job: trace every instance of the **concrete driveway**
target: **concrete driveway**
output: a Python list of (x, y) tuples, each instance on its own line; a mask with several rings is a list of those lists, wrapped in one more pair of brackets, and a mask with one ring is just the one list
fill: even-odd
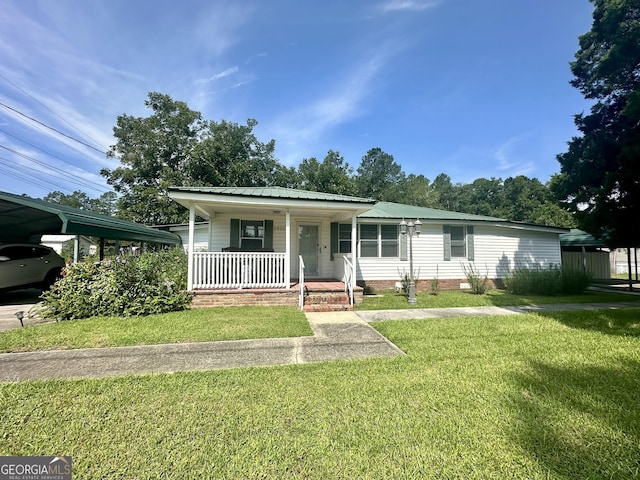
[(27, 318), (28, 311), (39, 301), (41, 290), (37, 289), (24, 289), (15, 291), (0, 293), (0, 331), (4, 331), (21, 327), (15, 313), (19, 311), (24, 311), (24, 317), (23, 321), (25, 325), (30, 325), (42, 322), (35, 322), (34, 320)]

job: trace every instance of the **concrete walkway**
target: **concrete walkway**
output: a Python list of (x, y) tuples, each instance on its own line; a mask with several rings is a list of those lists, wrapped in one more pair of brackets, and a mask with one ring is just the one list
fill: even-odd
[(234, 368), (241, 367), (297, 364), (335, 360), (343, 360), (403, 355), (402, 351), (371, 327), (352, 311), (331, 313), (308, 313), (307, 317), (314, 333), (312, 337), (284, 338), (124, 347), (0, 354), (0, 381), (17, 381), (56, 378), (94, 378), (120, 375)]
[(586, 310), (630, 308), (640, 308), (640, 302), (618, 302), (612, 303), (567, 304), (509, 307), (470, 307), (321, 313), (306, 313), (314, 335), (309, 337), (284, 338), (105, 348), (0, 354), (0, 381), (17, 381), (56, 378), (92, 378), (136, 374), (296, 364), (336, 360), (344, 360), (404, 355), (402, 351), (371, 327), (367, 322), (410, 319), (422, 319), (477, 315), (509, 315), (543, 311)]
[(592, 310), (628, 308), (640, 308), (640, 302), (612, 302), (607, 303), (563, 304), (548, 304), (528, 306), (516, 306), (502, 307), (492, 306), (470, 307), (438, 308), (395, 310), (357, 311), (358, 315), (366, 322), (371, 322), (397, 320), (441, 318), (464, 316), (491, 315), (508, 315), (530, 313), (535, 312)]

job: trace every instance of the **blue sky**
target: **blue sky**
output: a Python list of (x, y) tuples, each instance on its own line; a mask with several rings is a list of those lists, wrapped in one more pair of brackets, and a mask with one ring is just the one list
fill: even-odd
[[(38, 1), (4, 0), (0, 15), (0, 103), (0, 169), (0, 190), (40, 197), (55, 189), (68, 193), (80, 189), (93, 198), (108, 190), (99, 169), (116, 167), (119, 163), (100, 154), (113, 144), (112, 129), (119, 114), (149, 115), (143, 104), (149, 91), (163, 92), (201, 112), (206, 119), (244, 123), (248, 117), (259, 121), (254, 131), (261, 141), (276, 140), (276, 156), (285, 165), (297, 165), (304, 157), (323, 159), (329, 149), (339, 151), (354, 169), (368, 149), (378, 147), (393, 155), (406, 173), (422, 174), (431, 180), (445, 172), (456, 182), (470, 183), (477, 178), (525, 175), (545, 181), (560, 169), (556, 157), (576, 133), (572, 117), (590, 106), (570, 84), (569, 64), (578, 48), (578, 36), (590, 29), (592, 6), (587, 0), (401, 0), (245, 1), (181, 0)], [(93, 147), (88, 147), (39, 125), (6, 107), (12, 108)]]

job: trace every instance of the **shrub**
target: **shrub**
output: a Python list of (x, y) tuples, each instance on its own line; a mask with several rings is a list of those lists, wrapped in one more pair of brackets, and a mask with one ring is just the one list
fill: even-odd
[(470, 264), (467, 266), (461, 263), (464, 272), (468, 283), (469, 283), (472, 293), (476, 294), (481, 295), (485, 293), (487, 289), (488, 279), (488, 272), (483, 276), (476, 270), (472, 264)]
[(438, 268), (436, 265), (436, 274), (432, 280), (431, 278), (430, 285), (430, 293), (433, 295), (438, 295), (440, 290), (439, 280), (438, 275)]
[[(402, 291), (404, 295), (409, 295), (410, 276), (409, 272), (403, 269), (401, 273), (398, 268), (400, 277), (400, 281), (402, 285)], [(417, 292), (417, 288), (419, 281), (420, 270), (418, 267), (418, 271), (414, 270), (414, 282)]]
[(508, 291), (513, 294), (528, 295), (541, 295), (550, 296), (564, 294), (578, 294), (584, 292), (591, 282), (591, 276), (584, 272), (579, 271), (552, 265), (547, 269), (539, 268), (523, 268), (517, 269), (505, 279), (505, 286)]
[(89, 261), (70, 265), (65, 268), (63, 278), (42, 295), (43, 303), (42, 315), (46, 318), (61, 320), (85, 318), (95, 316), (137, 316), (183, 310), (189, 307), (192, 296), (186, 291), (187, 257), (180, 248), (155, 252), (145, 252), (138, 256), (131, 254), (123, 254), (111, 259), (98, 262)]

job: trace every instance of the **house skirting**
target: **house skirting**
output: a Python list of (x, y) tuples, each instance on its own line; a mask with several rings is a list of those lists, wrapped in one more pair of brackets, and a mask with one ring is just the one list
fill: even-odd
[[(375, 291), (394, 290), (399, 280), (372, 280), (364, 282), (357, 282), (360, 286), (372, 288)], [(468, 289), (468, 282), (466, 278), (459, 279), (438, 279), (438, 285), (440, 290), (453, 290)], [(427, 291), (431, 291), (432, 287), (430, 282), (434, 279), (428, 278), (423, 279), (419, 279), (416, 286), (416, 290), (420, 292)], [(488, 279), (487, 284), (488, 288), (504, 288), (504, 283), (502, 279)]]
[[(290, 289), (279, 289), (275, 288), (265, 289), (229, 289), (193, 290), (194, 297), (192, 304), (192, 308), (223, 306), (299, 306), (300, 296), (299, 284), (295, 283)], [(342, 310), (344, 305), (348, 305), (348, 296), (344, 291), (344, 283), (333, 280), (327, 281), (312, 281), (305, 283), (304, 305), (307, 310), (313, 305), (316, 311)], [(363, 289), (357, 286), (354, 292), (354, 302), (359, 305), (363, 300)]]

